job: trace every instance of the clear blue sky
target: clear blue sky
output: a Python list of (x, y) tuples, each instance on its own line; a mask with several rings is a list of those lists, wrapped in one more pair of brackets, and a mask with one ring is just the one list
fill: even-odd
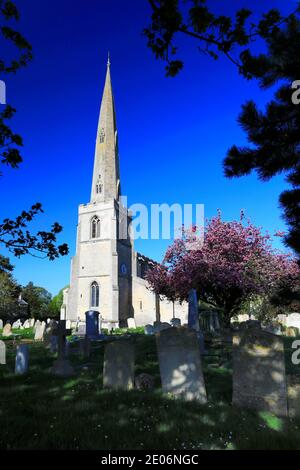
[[(110, 49), (112, 78), (116, 104), (120, 149), (122, 190), (128, 197), (130, 203), (204, 203), (206, 217), (212, 217), (219, 207), (225, 219), (238, 219), (241, 207), (253, 221), (271, 232), (285, 229), (278, 203), (278, 195), (286, 185), (281, 176), (268, 183), (261, 183), (255, 175), (229, 181), (223, 176), (222, 161), (228, 148), (233, 144), (245, 144), (245, 137), (236, 121), (242, 103), (248, 99), (255, 99), (262, 107), (271, 94), (259, 90), (256, 82), (247, 82), (239, 76), (233, 65), (224, 59), (215, 61), (198, 53), (194, 41), (180, 41), (186, 66), (179, 76), (173, 79), (165, 77), (163, 63), (156, 61), (140, 32), (148, 24), (150, 11), (147, 0), (140, 0), (16, 0), (21, 13), (19, 28), (33, 45), (34, 60), (16, 75), (6, 78), (8, 102), (18, 109), (12, 126), (24, 138), (23, 163), (18, 171), (5, 170), (0, 182), (0, 217), (13, 216), (37, 201), (42, 202), (45, 212), (31, 228), (46, 229), (56, 220), (65, 227), (59, 241), (69, 243), (71, 255), (57, 261), (39, 260), (29, 256), (12, 260), (15, 265), (15, 277), (22, 285), (30, 281), (47, 288), (54, 294), (69, 282), (70, 257), (74, 254), (78, 205), (89, 201), (97, 122), (106, 69), (107, 51)], [(211, 1), (213, 5), (222, 4), (223, 13), (229, 13), (242, 6), (249, 6), (259, 13), (273, 7), (284, 7), (285, 12), (291, 11), (297, 2), (280, 0), (264, 1), (232, 0), (228, 2)], [(136, 248), (153, 259), (162, 260), (167, 241), (136, 241)]]

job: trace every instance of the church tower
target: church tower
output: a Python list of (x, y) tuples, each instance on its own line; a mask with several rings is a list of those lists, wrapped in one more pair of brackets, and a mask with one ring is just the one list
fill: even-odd
[[(70, 288), (66, 293), (66, 318), (70, 320), (85, 319), (85, 312), (89, 310), (99, 311), (105, 323), (115, 326), (126, 324), (126, 319), (132, 315), (132, 242), (130, 236), (124, 237), (124, 222), (127, 235), (130, 219), (127, 209), (121, 206), (120, 199), (120, 177), (118, 147), (118, 136), (114, 100), (111, 81), (110, 62), (108, 59), (105, 83), (101, 104), (96, 139), (94, 163), (90, 202), (79, 206), (76, 254), (72, 259)], [(120, 220), (123, 224), (120, 229)]]

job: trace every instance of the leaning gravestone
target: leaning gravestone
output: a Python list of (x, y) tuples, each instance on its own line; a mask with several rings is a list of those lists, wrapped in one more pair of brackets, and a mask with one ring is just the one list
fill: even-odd
[(43, 323), (39, 323), (36, 328), (35, 333), (34, 340), (37, 341), (42, 341), (44, 340), (45, 326), (47, 326)]
[(2, 334), (3, 337), (8, 337), (12, 336), (12, 326), (8, 323), (4, 326)]
[(103, 388), (122, 389), (128, 390), (134, 388), (134, 346), (131, 342), (124, 340), (119, 340), (114, 342), (106, 344), (104, 354), (103, 383)]
[(186, 400), (197, 400), (201, 403), (207, 403), (206, 389), (203, 376), (200, 352), (199, 341), (195, 330), (183, 327), (173, 328), (161, 332), (156, 335), (157, 346), (162, 388), (165, 393), (169, 393), (177, 397), (180, 397)]
[(28, 345), (24, 344), (20, 344), (22, 345), (17, 346), (16, 356), (15, 365), (15, 372), (17, 375), (21, 375), (25, 374), (28, 370), (29, 358), (29, 352)]
[(0, 341), (0, 363), (1, 365), (5, 365), (6, 363), (6, 346), (4, 341)]
[(252, 328), (248, 330), (234, 333), (233, 342), (233, 404), (240, 407), (269, 412), (279, 416), (287, 416), (287, 391), (285, 369), (284, 346), (283, 341), (280, 337), (259, 329)]
[(127, 321), (128, 328), (132, 328), (135, 329), (136, 327), (135, 319), (133, 318), (128, 318)]

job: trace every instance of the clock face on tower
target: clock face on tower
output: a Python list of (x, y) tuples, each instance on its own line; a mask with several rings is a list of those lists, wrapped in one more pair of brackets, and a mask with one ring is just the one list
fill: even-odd
[(125, 263), (122, 263), (120, 266), (120, 270), (121, 274), (126, 275), (127, 273), (127, 267)]

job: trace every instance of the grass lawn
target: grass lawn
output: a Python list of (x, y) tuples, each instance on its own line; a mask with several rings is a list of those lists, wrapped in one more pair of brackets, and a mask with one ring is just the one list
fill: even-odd
[[(238, 449), (300, 449), (300, 421), (283, 420), (269, 414), (236, 409), (231, 406), (231, 385), (232, 377), (230, 351), (222, 351), (221, 366), (213, 355), (204, 359), (204, 371), (209, 401), (206, 406), (165, 397), (161, 392), (158, 364), (154, 337), (136, 335), (136, 374), (146, 372), (155, 376), (155, 390), (151, 392), (130, 391), (126, 393), (102, 390), (103, 344), (97, 344), (88, 361), (71, 352), (70, 360), (76, 369), (76, 376), (66, 379), (54, 377), (47, 372), (55, 358), (40, 344), (30, 344), (30, 369), (28, 375), (16, 377), (13, 372), (14, 368), (15, 346), (12, 341), (6, 341), (8, 352), (8, 364), (0, 366), (0, 449), (62, 449), (129, 450)], [(299, 373), (300, 366), (292, 366), (290, 358), (292, 338), (286, 338), (287, 373)], [(27, 340), (32, 338), (32, 330), (23, 330)], [(221, 350), (209, 350), (213, 353)]]

